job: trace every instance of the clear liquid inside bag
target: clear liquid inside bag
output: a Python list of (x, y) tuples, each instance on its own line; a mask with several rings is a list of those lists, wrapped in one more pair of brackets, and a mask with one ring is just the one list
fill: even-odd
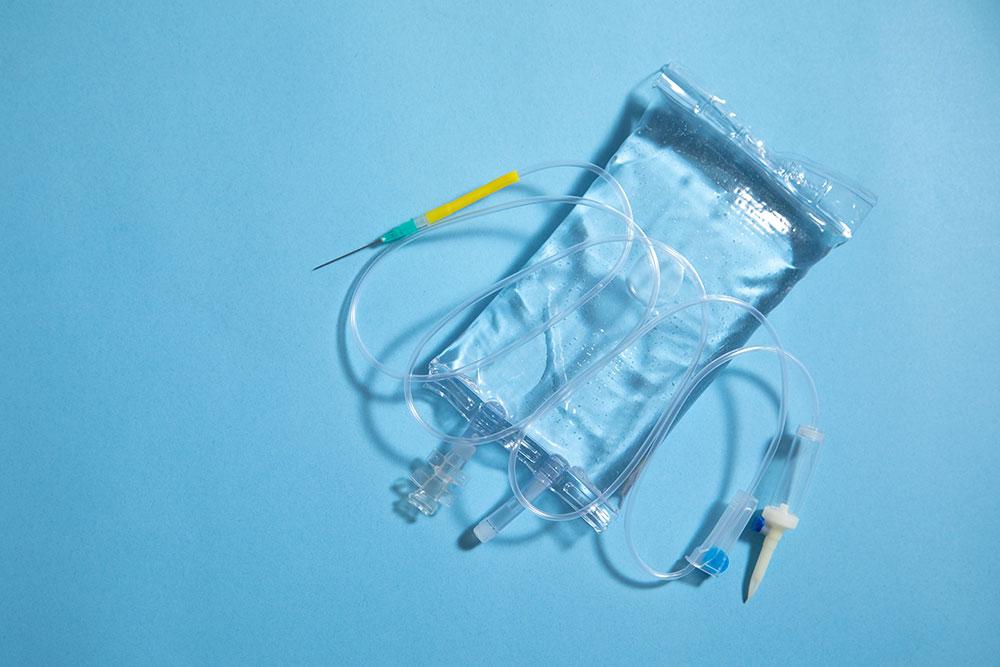
[[(708, 293), (729, 295), (752, 304), (765, 314), (774, 308), (815, 263), (848, 239), (874, 203), (874, 197), (843, 179), (798, 158), (787, 159), (768, 153), (717, 99), (692, 86), (674, 67), (666, 66), (646, 83), (647, 109), (606, 167), (628, 192), (636, 221), (650, 237), (664, 242), (688, 258), (701, 275)], [(576, 510), (621, 473), (682, 381), (699, 341), (702, 312), (696, 307), (679, 313), (630, 346), (568, 398), (532, 422), (523, 439), (520, 457), (530, 467), (546, 454), (561, 455), (571, 467), (553, 491)], [(633, 247), (625, 265), (628, 271), (590, 302), (503, 357), (436, 385), (435, 390), (470, 421), (470, 431), (494, 432), (533, 413), (550, 394), (634, 329), (644, 313), (649, 275), (639, 247)], [(610, 269), (626, 247), (621, 243), (597, 246), (564, 259), (502, 290), (456, 340), (431, 362), (431, 373), (467, 366), (527, 332), (578, 298)], [(605, 212), (579, 206), (571, 211), (530, 262), (536, 262), (582, 241), (623, 236), (624, 224)], [(712, 306), (710, 331), (700, 364), (745, 343), (759, 325), (745, 310)], [(678, 264), (663, 256), (659, 311), (699, 297)], [(603, 503), (583, 518), (600, 531), (615, 514), (609, 503)], [(603, 180), (596, 181), (585, 196), (618, 205), (615, 194)]]

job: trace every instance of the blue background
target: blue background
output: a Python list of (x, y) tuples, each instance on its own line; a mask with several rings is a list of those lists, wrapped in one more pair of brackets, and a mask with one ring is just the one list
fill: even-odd
[[(449, 661), (778, 663), (987, 662), (1000, 652), (997, 394), (1000, 256), (996, 196), (1000, 173), (1000, 12), (993, 2), (803, 8), (803, 3), (695, 3), (435, 4), (103, 3), (3, 3), (0, 13), (0, 654), (5, 662)], [(812, 367), (823, 394), (828, 444), (801, 528), (784, 540), (759, 596), (744, 606), (740, 594), (749, 545), (736, 555), (732, 573), (704, 584), (646, 588), (615, 545), (621, 531), (563, 539), (525, 517), (496, 543), (466, 552), (457, 537), (502, 497), (502, 475), (477, 463), (458, 507), (410, 524), (393, 511), (393, 482), (434, 446), (396, 402), (359, 389), (368, 371), (340, 341), (339, 308), (359, 261), (311, 275), (309, 267), (506, 168), (549, 159), (603, 159), (631, 87), (668, 60), (683, 63), (701, 85), (722, 96), (769, 142), (851, 174), (880, 195), (880, 203), (854, 240), (826, 258), (774, 313), (786, 343)], [(685, 437), (719, 450), (720, 398), (710, 391), (684, 421)], [(375, 328), (389, 330), (439, 296), (428, 286), (423, 300), (369, 315)], [(660, 565), (685, 547), (665, 512)], [(486, 235), (467, 251), (484, 260), (512, 242)], [(535, 244), (547, 230), (536, 228), (520, 240)], [(709, 496), (690, 500), (700, 512)]]

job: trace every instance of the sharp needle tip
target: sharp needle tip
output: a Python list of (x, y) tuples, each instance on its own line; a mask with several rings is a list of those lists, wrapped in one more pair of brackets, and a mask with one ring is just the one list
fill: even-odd
[(312, 271), (316, 271), (367, 248), (373, 247), (379, 244), (379, 238), (374, 241), (364, 245), (326, 262), (319, 265), (313, 268)]

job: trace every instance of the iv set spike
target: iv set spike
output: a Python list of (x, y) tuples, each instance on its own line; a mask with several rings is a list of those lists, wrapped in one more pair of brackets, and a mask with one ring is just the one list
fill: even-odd
[(800, 509), (824, 437), (822, 432), (814, 426), (800, 425), (790, 446), (782, 477), (775, 491), (776, 504), (767, 505), (751, 524), (758, 501), (751, 493), (742, 490), (737, 493), (704, 542), (685, 557), (690, 565), (713, 577), (722, 574), (730, 564), (728, 553), (750, 523), (752, 530), (764, 534), (764, 540), (754, 566), (743, 601), (747, 604), (758, 591), (778, 543), (786, 532), (798, 527), (799, 517), (791, 512), (790, 508)]

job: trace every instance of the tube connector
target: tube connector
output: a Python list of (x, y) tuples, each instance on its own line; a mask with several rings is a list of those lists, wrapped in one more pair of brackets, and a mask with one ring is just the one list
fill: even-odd
[(441, 505), (450, 506), (455, 488), (465, 485), (466, 478), (462, 470), (475, 452), (476, 447), (469, 445), (441, 445), (432, 452), (426, 461), (411, 472), (410, 480), (418, 487), (408, 495), (408, 502), (426, 516), (433, 516)]
[(730, 561), (728, 554), (748, 524), (757, 506), (757, 499), (747, 491), (738, 491), (704, 542), (685, 558), (691, 565), (712, 576), (718, 576), (728, 568)]
[[(509, 499), (478, 524), (473, 531), (476, 537), (482, 544), (491, 540), (504, 528), (526, 509), (516, 495)], [(535, 471), (529, 483), (521, 489), (521, 493), (528, 502), (533, 501), (553, 485), (567, 467), (567, 462), (561, 456), (551, 455), (541, 462)]]

